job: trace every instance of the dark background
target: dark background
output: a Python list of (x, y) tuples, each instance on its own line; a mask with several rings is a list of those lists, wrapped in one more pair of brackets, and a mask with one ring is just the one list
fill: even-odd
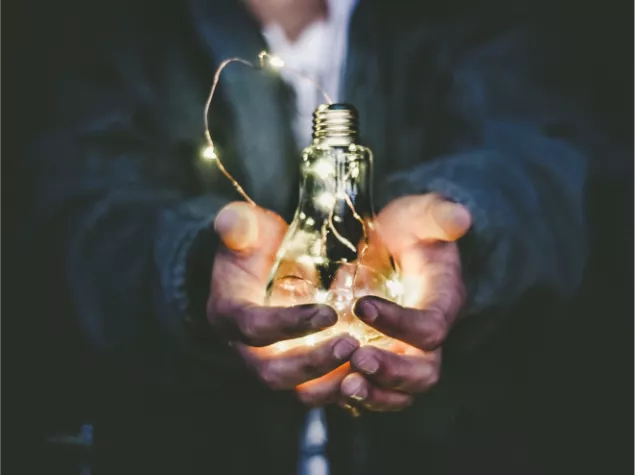
[[(592, 248), (584, 283), (572, 314), (553, 330), (553, 343), (546, 350), (552, 361), (543, 394), (536, 404), (545, 428), (540, 433), (542, 457), (553, 457), (553, 467), (567, 467), (566, 473), (631, 473), (633, 370), (633, 166), (633, 102), (632, 33), (633, 3), (628, 1), (579, 2), (558, 0), (536, 2), (535, 7), (545, 18), (545, 25), (570, 44), (572, 73), (592, 95), (595, 116), (606, 134), (605, 154), (592, 163), (587, 195)], [(4, 454), (13, 455), (15, 460), (32, 456), (31, 447), (16, 444), (30, 433), (45, 433), (77, 427), (76, 413), (44, 410), (52, 405), (48, 394), (23, 396), (34, 390), (21, 362), (23, 355), (37, 353), (29, 333), (17, 332), (18, 325), (31, 317), (20, 312), (21, 300), (39, 295), (39, 289), (16, 288), (14, 275), (38, 271), (23, 268), (12, 257), (12, 234), (23, 218), (21, 209), (27, 199), (17, 169), (23, 146), (37, 129), (39, 120), (46, 112), (46, 83), (54, 76), (61, 57), (68, 57), (78, 45), (73, 36), (74, 27), (93, 11), (95, 0), (19, 1), (4, 1), (3, 41), (4, 79), (3, 181), (2, 186), (4, 284), (2, 304), (4, 329)], [(42, 400), (41, 406), (23, 402)]]

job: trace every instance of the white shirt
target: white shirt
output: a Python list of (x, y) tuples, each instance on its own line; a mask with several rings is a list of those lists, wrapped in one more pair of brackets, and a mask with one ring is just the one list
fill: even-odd
[[(280, 25), (274, 24), (266, 25), (262, 30), (269, 47), (269, 52), (281, 58), (289, 68), (300, 71), (314, 79), (321, 85), (334, 102), (338, 103), (348, 41), (348, 30), (349, 20), (357, 0), (327, 0), (328, 13), (327, 18), (315, 22), (306, 27), (294, 43), (289, 41)], [(326, 102), (324, 97), (311, 82), (282, 67), (281, 72), (283, 78), (295, 91), (296, 99), (293, 129), (297, 144), (301, 149), (311, 144), (312, 115), (317, 106)]]

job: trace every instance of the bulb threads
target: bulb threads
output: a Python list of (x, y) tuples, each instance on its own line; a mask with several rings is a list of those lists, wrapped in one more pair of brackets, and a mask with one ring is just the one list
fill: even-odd
[(313, 115), (313, 142), (325, 142), (329, 145), (336, 146), (346, 146), (356, 142), (358, 134), (358, 117), (356, 109), (352, 106), (347, 104), (324, 104), (317, 107)]

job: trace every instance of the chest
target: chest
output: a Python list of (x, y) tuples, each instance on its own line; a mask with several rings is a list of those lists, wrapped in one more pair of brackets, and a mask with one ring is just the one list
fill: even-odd
[[(374, 151), (375, 188), (387, 174), (414, 166), (442, 153), (447, 144), (446, 129), (453, 118), (451, 99), (452, 86), (450, 44), (446, 36), (423, 25), (406, 25), (400, 28), (382, 26), (381, 15), (362, 12), (353, 16), (349, 29), (339, 94), (340, 101), (354, 105), (359, 111), (361, 136), (359, 141)], [(297, 199), (297, 176), (300, 154), (293, 132), (293, 97), (283, 78), (256, 72), (238, 66), (224, 74), (209, 114), (210, 131), (218, 145), (224, 164), (258, 202), (285, 215), (291, 214)], [(165, 140), (180, 150), (178, 160), (199, 192), (232, 192), (225, 179), (213, 166), (201, 160), (200, 151), (203, 144), (203, 108), (216, 64), (233, 54), (232, 42), (240, 42), (241, 56), (251, 58), (264, 48), (264, 41), (257, 33), (233, 38), (226, 31), (221, 39), (208, 28), (195, 38), (195, 44), (173, 43), (166, 58), (158, 95), (163, 98)]]

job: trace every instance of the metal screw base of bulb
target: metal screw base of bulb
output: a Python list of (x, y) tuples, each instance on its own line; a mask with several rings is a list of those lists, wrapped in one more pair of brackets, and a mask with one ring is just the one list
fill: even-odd
[(356, 109), (352, 106), (347, 104), (333, 104), (327, 105), (325, 104), (318, 107), (313, 114), (313, 139), (314, 143), (319, 142), (331, 146), (347, 146), (356, 142), (358, 134), (358, 117)]

